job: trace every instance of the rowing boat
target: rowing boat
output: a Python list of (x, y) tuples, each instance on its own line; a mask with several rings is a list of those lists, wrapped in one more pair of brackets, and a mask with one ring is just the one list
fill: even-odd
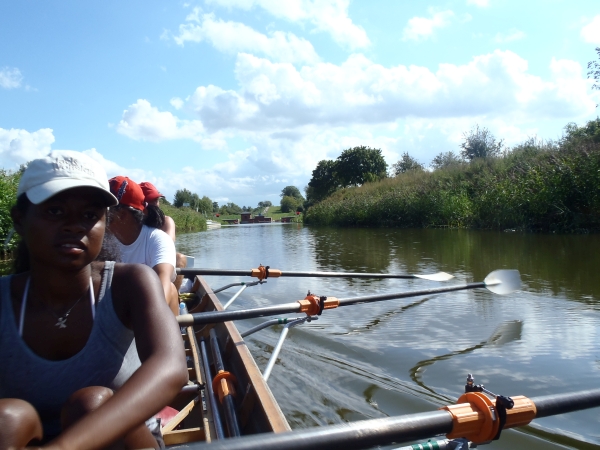
[[(226, 437), (270, 432), (277, 433), (290, 431), (289, 425), (240, 334), (233, 322), (223, 322), (210, 327), (183, 327), (182, 331), (188, 362), (189, 381), (169, 407), (160, 414), (163, 421), (163, 437), (167, 446), (196, 442), (209, 442)], [(217, 311), (222, 311), (223, 307), (217, 297), (203, 278), (196, 276), (192, 289), (194, 294), (187, 302), (190, 313)]]
[[(259, 273), (259, 282), (231, 284), (217, 291), (237, 285), (243, 289), (223, 306), (201, 275), (195, 274), (191, 296), (187, 299), (189, 313), (178, 317), (186, 347), (190, 381), (173, 403), (174, 418), (167, 421), (163, 429), (165, 443), (173, 449), (184, 443), (185, 448), (195, 450), (239, 450), (358, 449), (394, 443), (403, 443), (445, 435), (447, 439), (415, 445), (398, 450), (429, 448), (471, 448), (471, 444), (485, 444), (499, 438), (503, 429), (522, 426), (537, 418), (600, 406), (600, 389), (530, 398), (522, 396), (506, 397), (494, 394), (481, 385), (475, 385), (470, 375), (464, 393), (455, 405), (448, 405), (432, 412), (368, 420), (307, 430), (291, 430), (266, 381), (289, 326), (331, 308), (370, 302), (463, 290), (484, 288), (498, 294), (508, 294), (521, 286), (518, 271), (493, 271), (483, 282), (417, 291), (344, 299), (310, 295), (298, 302), (248, 310), (226, 311), (231, 302), (248, 286), (261, 283), (268, 272), (254, 269), (250, 274)], [(288, 323), (262, 376), (233, 320), (266, 316), (290, 312), (304, 312), (307, 316)], [(244, 337), (270, 323), (278, 323), (276, 318), (244, 333)]]

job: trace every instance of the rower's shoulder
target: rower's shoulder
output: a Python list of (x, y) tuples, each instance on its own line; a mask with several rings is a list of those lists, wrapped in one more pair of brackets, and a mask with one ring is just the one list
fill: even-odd
[(113, 277), (118, 279), (123, 278), (127, 278), (128, 280), (132, 280), (140, 278), (144, 278), (151, 275), (155, 273), (150, 267), (144, 264), (130, 263), (115, 263)]

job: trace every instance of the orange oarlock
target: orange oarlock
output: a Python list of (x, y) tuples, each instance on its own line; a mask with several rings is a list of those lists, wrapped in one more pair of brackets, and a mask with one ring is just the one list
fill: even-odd
[(213, 390), (218, 396), (221, 403), (223, 402), (223, 398), (227, 395), (235, 396), (236, 393), (234, 385), (236, 379), (234, 375), (227, 371), (220, 371), (214, 376), (212, 384)]
[[(464, 438), (477, 444), (491, 441), (496, 437), (500, 423), (498, 412), (494, 403), (482, 392), (469, 392), (464, 394), (457, 400), (457, 404), (441, 407), (452, 415), (453, 423), (452, 432), (447, 434), (447, 439)], [(535, 416), (537, 412), (534, 403), (524, 396), (511, 397), (514, 402), (513, 408), (506, 410), (507, 417), (504, 429), (528, 424)]]
[[(339, 304), (339, 300), (334, 297), (330, 297), (322, 298), (309, 292), (305, 299), (297, 301), (301, 307), (299, 312), (303, 312), (310, 316), (315, 315), (320, 315), (323, 309), (331, 309), (336, 308)], [(323, 306), (321, 309), (321, 302), (323, 302)]]
[(272, 269), (268, 266), (263, 266), (261, 263), (258, 268), (251, 269), (251, 276), (257, 278), (261, 281), (270, 277), (275, 278), (282, 276), (282, 271), (277, 269)]

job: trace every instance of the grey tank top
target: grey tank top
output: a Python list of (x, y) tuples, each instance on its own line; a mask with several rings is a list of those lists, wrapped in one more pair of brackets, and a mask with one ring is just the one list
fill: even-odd
[(111, 285), (114, 269), (114, 262), (105, 262), (92, 331), (84, 348), (71, 358), (59, 361), (52, 361), (39, 357), (26, 345), (19, 335), (13, 311), (10, 293), (11, 276), (0, 278), (0, 398), (17, 398), (25, 400), (32, 404), (38, 412), (43, 424), (45, 438), (60, 434), (60, 412), (63, 405), (70, 395), (82, 388), (92, 386), (102, 386), (117, 390), (123, 385), (141, 364), (137, 354), (133, 331), (124, 326), (114, 311), (111, 292)]

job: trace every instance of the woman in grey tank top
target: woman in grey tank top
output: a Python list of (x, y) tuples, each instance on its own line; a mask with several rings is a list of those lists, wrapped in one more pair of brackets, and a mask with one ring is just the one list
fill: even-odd
[(0, 424), (0, 448), (20, 448), (36, 442), (62, 448), (105, 448), (115, 443), (127, 448), (160, 447), (143, 423), (155, 414), (175, 396), (188, 379), (185, 357), (177, 323), (166, 304), (158, 278), (152, 269), (143, 265), (94, 262), (101, 250), (106, 223), (106, 207), (118, 203), (109, 190), (106, 174), (98, 164), (80, 152), (56, 151), (44, 158), (32, 161), (22, 176), (19, 186), (17, 203), (12, 212), (15, 229), (23, 237), (14, 275), (0, 279)]

